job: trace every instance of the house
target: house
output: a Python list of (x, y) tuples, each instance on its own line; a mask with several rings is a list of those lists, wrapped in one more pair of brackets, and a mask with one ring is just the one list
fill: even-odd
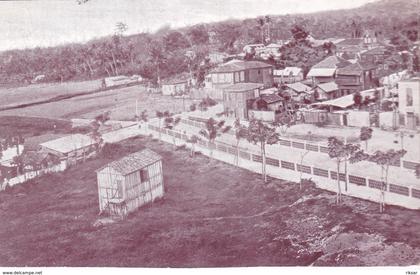
[(286, 91), (290, 96), (293, 100), (298, 101), (303, 101), (305, 98), (310, 99), (312, 92), (313, 89), (311, 87), (304, 84), (300, 82), (295, 82), (297, 83), (291, 83), (286, 85), (287, 88)]
[(286, 67), (285, 69), (279, 70), (273, 70), (273, 77), (274, 83), (283, 84), (299, 82), (303, 80), (303, 71), (301, 68), (295, 67)]
[(356, 58), (359, 53), (365, 49), (365, 44), (363, 38), (349, 38), (341, 41), (336, 44), (336, 53), (340, 58), (344, 55), (351, 59), (352, 59)]
[(164, 95), (171, 96), (188, 92), (190, 87), (192, 83), (190, 79), (188, 77), (184, 76), (179, 76), (179, 77), (172, 79), (166, 80), (162, 82), (162, 95)]
[(227, 53), (219, 52), (208, 53), (208, 60), (210, 64), (220, 64), (224, 62), (225, 62), (226, 58), (228, 58), (229, 55)]
[(276, 94), (263, 94), (253, 102), (252, 107), (253, 109), (260, 110), (273, 111), (277, 111), (281, 110), (284, 106), (283, 101), (284, 103), (284, 98)]
[(320, 100), (328, 100), (336, 98), (341, 96), (339, 87), (338, 86), (335, 81), (331, 81), (331, 82), (324, 83), (318, 84), (318, 85), (315, 89), (315, 99)]
[(60, 162), (58, 157), (52, 154), (45, 152), (27, 151), (22, 154), (22, 156), (23, 168), (24, 172), (29, 171), (33, 171), (42, 169), (47, 168), (59, 163)]
[(406, 80), (400, 81), (398, 84), (398, 90), (399, 106), (398, 106), (400, 114), (404, 117), (404, 124), (407, 128), (412, 129), (416, 129), (420, 124), (420, 78), (416, 77), (417, 78), (413, 78)]
[(282, 45), (273, 43), (271, 43), (264, 48), (260, 50), (260, 57), (266, 60), (267, 60), (271, 57), (276, 58), (280, 58), (281, 56), (281, 52), (280, 52)]
[(64, 137), (45, 142), (40, 144), (41, 148), (41, 152), (49, 153), (59, 158), (59, 160), (64, 160), (70, 164), (86, 158), (90, 155), (95, 152), (96, 143), (94, 139), (89, 136), (81, 134), (72, 134)]
[(223, 93), (223, 102), (224, 110), (227, 114), (232, 113), (236, 118), (241, 120), (248, 119), (248, 109), (252, 102), (256, 98), (260, 96), (259, 92), (263, 85), (262, 83), (236, 83), (232, 85), (224, 88)]
[(375, 86), (374, 81), (376, 66), (371, 64), (365, 64), (357, 62), (358, 63), (351, 64), (347, 66), (342, 68), (338, 68), (336, 72), (336, 79), (335, 81), (339, 87), (340, 92), (340, 96), (351, 94), (356, 92), (369, 89)]
[(261, 83), (266, 88), (273, 87), (272, 65), (258, 61), (232, 60), (221, 65), (214, 69), (206, 76), (205, 83), (205, 91), (210, 98), (222, 100), (223, 98), (223, 89), (237, 83)]
[(337, 68), (342, 68), (351, 64), (350, 62), (340, 57), (336, 56), (329, 56), (320, 62), (311, 67), (310, 71), (308, 72), (307, 77), (311, 79), (313, 84), (312, 86), (315, 86), (320, 83), (325, 83), (329, 82), (334, 81)]
[(162, 156), (149, 149), (144, 150), (128, 155), (120, 159), (110, 163), (101, 168), (96, 171), (97, 175), (99, 203), (99, 208), (101, 212), (112, 216), (125, 217), (130, 213), (147, 203), (152, 202), (158, 198), (164, 197), (164, 189), (162, 165)]
[(380, 64), (384, 63), (386, 57), (389, 57), (391, 54), (389, 50), (382, 46), (380, 46), (367, 50), (363, 51), (359, 54), (360, 58), (360, 61), (364, 63), (376, 64)]
[(246, 55), (247, 52), (248, 54), (255, 53), (257, 55), (258, 55), (264, 51), (265, 47), (265, 45), (263, 44), (249, 44), (245, 46), (244, 45), (243, 51)]

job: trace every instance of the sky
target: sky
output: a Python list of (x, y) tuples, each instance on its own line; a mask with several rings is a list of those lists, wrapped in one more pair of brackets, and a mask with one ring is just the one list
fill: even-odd
[(239, 19), (269, 14), (274, 15), (280, 14), (305, 13), (324, 10), (353, 8), (375, 0), (334, 1), (330, 0), (91, 0), (79, 6), (75, 0), (36, 0), (34, 1), (0, 1), (0, 33), (3, 37), (0, 41), (0, 51), (9, 49), (53, 46), (73, 42), (85, 42), (91, 39), (114, 34), (116, 22), (122, 22), (128, 25), (127, 35), (147, 31), (154, 31), (167, 24), (174, 28), (205, 22), (214, 22), (232, 18)]

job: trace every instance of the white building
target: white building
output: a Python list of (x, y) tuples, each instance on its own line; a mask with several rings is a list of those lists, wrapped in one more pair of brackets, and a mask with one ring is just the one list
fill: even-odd
[(415, 129), (419, 125), (420, 115), (420, 78), (412, 78), (412, 79), (400, 81), (398, 84), (399, 109), (400, 114), (404, 116), (404, 123), (407, 128), (411, 129)]

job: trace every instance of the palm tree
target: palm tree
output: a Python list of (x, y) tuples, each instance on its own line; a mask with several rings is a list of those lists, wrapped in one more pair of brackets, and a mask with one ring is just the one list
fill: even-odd
[(164, 52), (163, 47), (160, 42), (154, 41), (152, 41), (152, 45), (150, 49), (150, 61), (154, 64), (156, 71), (156, 75), (158, 87), (159, 89), (161, 86), (161, 66), (166, 63), (166, 58)]

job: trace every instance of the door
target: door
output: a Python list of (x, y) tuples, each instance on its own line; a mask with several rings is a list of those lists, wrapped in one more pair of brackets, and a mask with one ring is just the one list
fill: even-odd
[(415, 113), (409, 112), (407, 112), (407, 128), (412, 129), (416, 129), (416, 118), (414, 114)]

